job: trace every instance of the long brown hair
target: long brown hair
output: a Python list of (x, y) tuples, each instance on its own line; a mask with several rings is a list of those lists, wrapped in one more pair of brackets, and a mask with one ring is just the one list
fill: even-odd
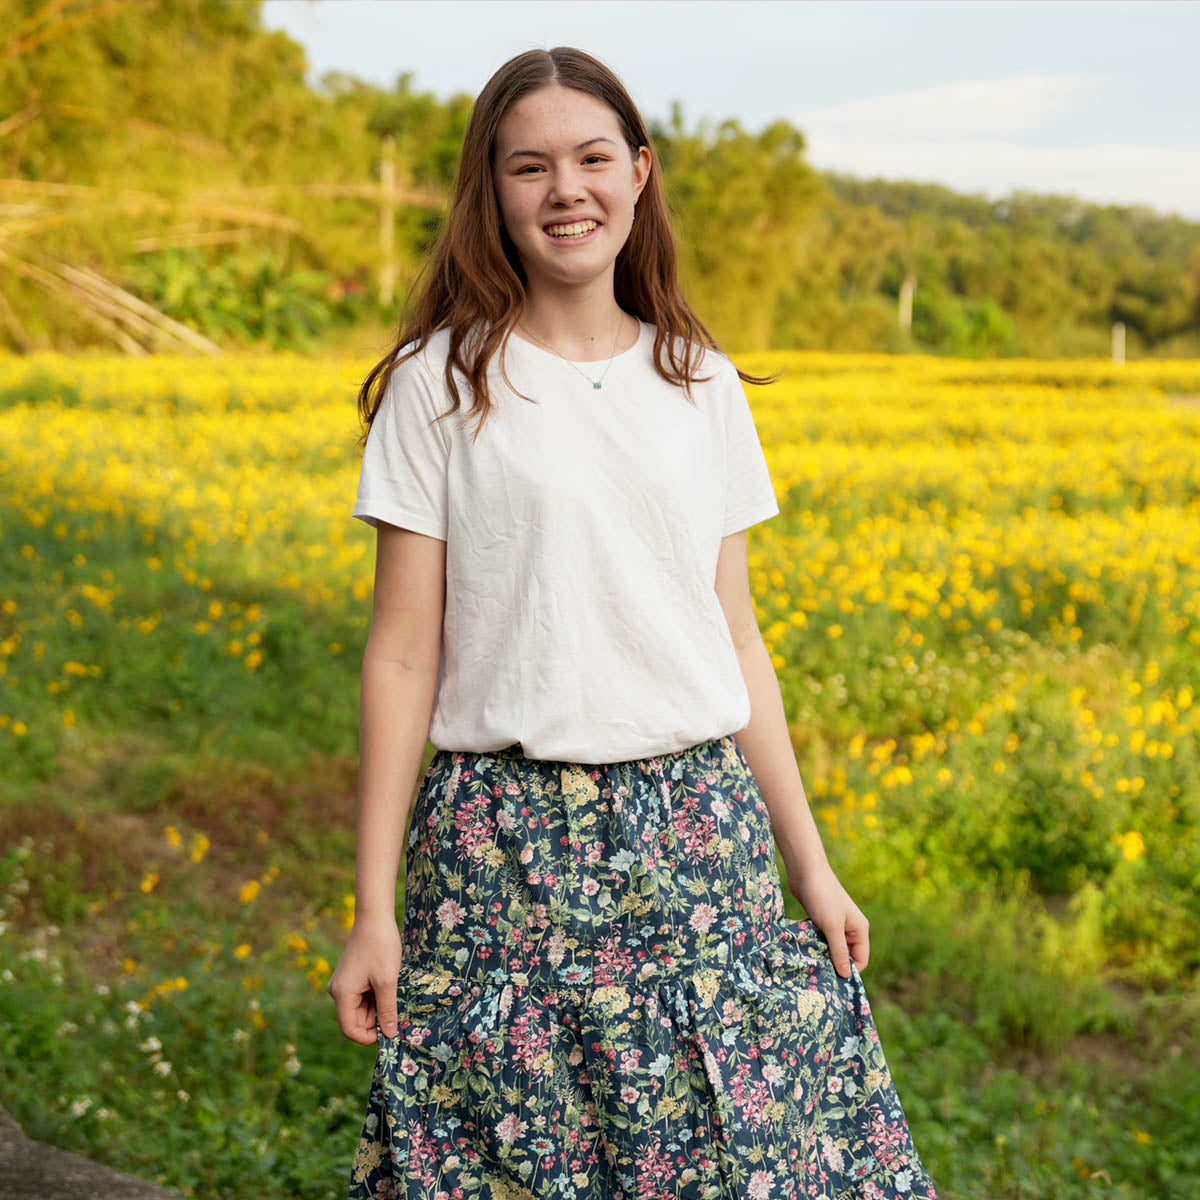
[[(466, 377), (475, 398), (479, 430), (492, 407), (487, 384), (487, 365), (517, 320), (525, 295), (525, 274), (515, 247), (502, 227), (492, 174), (497, 128), (511, 104), (524, 95), (551, 83), (573, 88), (602, 100), (616, 113), (625, 140), (634, 155), (643, 144), (651, 151), (651, 171), (635, 209), (632, 228), (614, 263), (614, 297), (621, 309), (656, 326), (654, 362), (660, 376), (690, 393), (690, 384), (712, 377), (697, 377), (703, 346), (721, 349), (685, 300), (677, 278), (677, 259), (658, 156), (644, 121), (622, 83), (607, 66), (578, 48), (531, 49), (510, 59), (497, 70), (475, 100), (464, 136), (448, 219), (404, 304), (396, 344), (365, 378), (358, 396), (364, 443), (395, 367), (419, 351), (433, 332), (450, 327), (445, 383), (453, 402), (445, 417), (461, 407), (454, 371)], [(778, 376), (754, 376), (737, 369), (740, 379), (755, 384), (773, 383)], [(480, 336), (463, 349), (468, 332), (478, 323)], [(411, 319), (405, 315), (414, 295), (417, 299)], [(688, 348), (686, 357), (680, 353), (680, 339)]]

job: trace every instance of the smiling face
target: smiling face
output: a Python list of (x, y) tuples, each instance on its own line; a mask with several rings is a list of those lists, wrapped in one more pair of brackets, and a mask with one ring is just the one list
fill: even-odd
[(644, 145), (635, 156), (623, 137), (618, 116), (605, 102), (578, 90), (551, 83), (523, 96), (511, 105), (498, 126), (494, 153), (493, 180), (503, 223), (524, 267), (529, 290), (556, 289), (592, 284), (607, 277), (610, 289), (615, 260), (633, 227), (634, 203), (649, 175), (651, 155)]

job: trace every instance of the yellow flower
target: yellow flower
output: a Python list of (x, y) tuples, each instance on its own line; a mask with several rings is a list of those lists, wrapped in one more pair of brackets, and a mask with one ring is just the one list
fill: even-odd
[(258, 880), (251, 880), (244, 884), (239, 891), (239, 901), (244, 905), (253, 901), (258, 895), (261, 889), (260, 884)]
[(1123, 857), (1128, 861), (1136, 861), (1145, 851), (1145, 845), (1141, 832), (1131, 831), (1119, 836)]
[(190, 853), (190, 857), (193, 862), (198, 862), (202, 861), (211, 845), (209, 838), (200, 832), (193, 835)]
[(252, 954), (252, 947), (247, 943), (241, 943), (234, 950), (234, 956), (239, 959), (244, 959)]
[(827, 632), (828, 636), (833, 639), (839, 638), (844, 632), (841, 625), (836, 623), (829, 626)]
[(182, 836), (179, 830), (173, 825), (168, 825), (165, 829), (165, 834), (169, 843), (172, 847), (177, 848), (182, 844)]
[(1134, 1140), (1143, 1145), (1147, 1145), (1151, 1143), (1153, 1139), (1149, 1132), (1139, 1129), (1133, 1129), (1132, 1134)]
[(154, 872), (145, 872), (139, 886), (142, 891), (147, 894), (152, 891), (159, 881), (159, 875)]

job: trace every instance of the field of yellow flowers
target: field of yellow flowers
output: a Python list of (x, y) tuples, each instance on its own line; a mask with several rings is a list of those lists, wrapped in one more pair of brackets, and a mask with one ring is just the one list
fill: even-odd
[[(738, 357), (747, 371), (784, 370), (779, 384), (747, 389), (783, 511), (748, 535), (758, 620), (778, 672), (804, 782), (839, 875), (873, 923), (867, 987), (917, 1145), (945, 1197), (1187, 1197), (1200, 1177), (1197, 982), (1200, 952), (1200, 403), (1200, 362), (1002, 362), (785, 353)], [(284, 356), (211, 359), (0, 358), (0, 1056), (0, 1101), (30, 1134), (202, 1197), (341, 1197), (369, 1086), (374, 1051), (342, 1040), (324, 987), (352, 920), (358, 672), (369, 612), (374, 534), (349, 516), (358, 478), (356, 391), (369, 362)]]

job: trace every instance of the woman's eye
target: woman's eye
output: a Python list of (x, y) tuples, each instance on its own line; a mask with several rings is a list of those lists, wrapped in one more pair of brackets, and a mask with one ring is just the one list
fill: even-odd
[[(584, 162), (589, 163), (594, 161), (600, 163), (604, 163), (608, 161), (606, 156), (598, 154), (585, 156)], [(526, 173), (532, 170), (538, 170), (542, 169), (540, 164), (530, 163), (517, 170), (518, 175)]]

